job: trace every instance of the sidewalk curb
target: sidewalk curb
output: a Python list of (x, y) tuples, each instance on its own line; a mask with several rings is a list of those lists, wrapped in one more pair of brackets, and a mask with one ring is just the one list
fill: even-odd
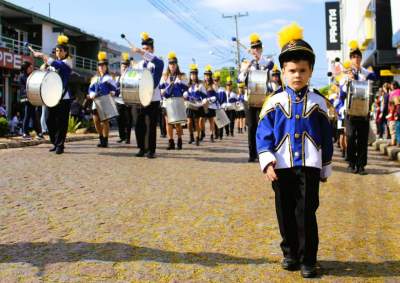
[[(26, 141), (17, 141), (5, 143), (0, 143), (0, 150), (2, 149), (19, 148), (31, 146), (34, 146), (42, 144), (50, 144), (50, 140), (30, 140)], [(67, 143), (72, 142), (88, 140), (97, 139), (99, 135), (95, 134), (85, 134), (87, 135), (73, 136), (67, 137), (66, 140)], [(110, 134), (110, 138), (116, 137), (119, 135), (115, 134)]]

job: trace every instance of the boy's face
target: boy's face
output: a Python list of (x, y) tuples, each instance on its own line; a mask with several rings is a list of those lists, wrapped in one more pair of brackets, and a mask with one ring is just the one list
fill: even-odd
[(352, 64), (355, 68), (359, 69), (361, 65), (362, 57), (357, 54), (353, 54), (350, 59), (352, 63)]
[(296, 91), (298, 91), (305, 87), (308, 83), (310, 79), (312, 74), (312, 70), (309, 62), (304, 60), (299, 60), (301, 61), (293, 62), (288, 62), (284, 63), (283, 70), (283, 76), (288, 86), (295, 90)]

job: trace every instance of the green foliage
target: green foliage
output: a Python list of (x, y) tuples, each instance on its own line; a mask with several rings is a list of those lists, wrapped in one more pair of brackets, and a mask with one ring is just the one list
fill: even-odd
[(2, 117), (0, 119), (0, 137), (1, 137), (5, 136), (8, 132), (8, 122), (6, 118)]
[[(237, 75), (238, 77), (237, 70), (235, 69), (231, 69), (225, 67), (217, 71), (221, 72), (219, 73), (221, 74), (220, 81), (221, 86), (225, 87), (227, 78), (228, 76), (232, 76), (231, 77), (233, 84), (233, 89), (236, 89), (237, 87)], [(233, 73), (233, 75), (231, 75), (231, 70)]]
[(76, 121), (74, 117), (70, 116), (69, 115), (68, 128), (68, 133), (75, 133), (78, 128), (80, 127), (81, 123), (81, 122)]
[(329, 95), (330, 85), (328, 85), (319, 89), (319, 92), (326, 97), (330, 96)]

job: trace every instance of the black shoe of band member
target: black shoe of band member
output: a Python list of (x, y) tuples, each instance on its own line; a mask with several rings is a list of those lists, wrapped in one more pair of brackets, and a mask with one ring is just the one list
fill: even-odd
[(55, 153), (59, 155), (60, 154), (64, 153), (64, 148), (60, 146), (61, 147), (57, 147)]
[(104, 142), (103, 139), (104, 139), (102, 135), (100, 135), (99, 138), (99, 144), (98, 142), (97, 147), (102, 147)]
[(195, 141), (194, 136), (193, 134), (190, 135), (190, 139), (188, 143), (189, 144), (191, 144)]
[(205, 131), (201, 131), (201, 135), (200, 140), (202, 141), (204, 139), (205, 135)]
[(104, 140), (103, 145), (103, 147), (106, 148), (108, 147), (108, 137), (104, 137), (103, 142)]
[(256, 161), (256, 158), (252, 157), (249, 157), (248, 160), (249, 163), (251, 163)]
[(120, 139), (116, 142), (119, 143), (121, 143), (126, 140), (124, 139)]
[(198, 137), (196, 137), (196, 146), (199, 146), (200, 144), (200, 138)]
[(151, 152), (148, 152), (147, 154), (147, 158), (150, 159), (154, 159), (155, 157), (155, 153)]
[(347, 168), (347, 171), (353, 173), (353, 172), (355, 169), (355, 165), (351, 164), (349, 164)]
[(57, 147), (55, 146), (53, 146), (50, 150), (49, 148), (49, 152), (53, 152), (56, 151)]
[(177, 149), (180, 150), (182, 149), (182, 139), (180, 138), (178, 138), (177, 143)]
[(165, 149), (170, 150), (174, 150), (175, 148), (175, 143), (173, 139), (169, 139), (169, 143), (167, 148)]
[(308, 265), (302, 264), (300, 268), (300, 272), (302, 277), (305, 278), (313, 278), (317, 276), (317, 270), (315, 265)]
[(135, 156), (138, 157), (144, 157), (145, 153), (146, 152), (142, 149), (140, 149), (139, 152), (137, 152)]
[(359, 167), (358, 172), (359, 175), (367, 175), (368, 174), (365, 169), (364, 167)]
[(286, 270), (291, 271), (299, 270), (299, 264), (297, 260), (289, 257), (287, 257), (283, 259), (281, 263), (282, 268)]
[(214, 138), (213, 134), (211, 134), (210, 139), (211, 142), (214, 143)]
[(125, 144), (130, 144), (130, 139), (127, 139), (125, 142)]

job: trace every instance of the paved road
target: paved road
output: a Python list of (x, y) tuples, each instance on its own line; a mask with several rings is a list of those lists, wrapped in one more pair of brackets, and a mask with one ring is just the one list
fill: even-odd
[[(159, 141), (158, 159), (151, 160), (132, 156), (138, 150), (132, 146), (118, 145), (112, 139), (110, 149), (95, 148), (96, 141), (82, 141), (68, 144), (65, 155), (57, 156), (47, 152), (49, 145), (0, 151), (1, 168), (0, 189), (0, 282), (277, 282), (302, 280), (297, 271), (293, 273), (280, 270), (281, 253), (272, 190), (259, 171), (258, 164), (247, 164), (247, 144), (245, 135), (238, 135), (213, 144), (206, 142), (198, 148), (185, 144), (182, 151), (165, 151), (166, 139)], [(320, 239), (319, 261), (321, 280), (335, 282), (400, 281), (400, 166), (370, 151), (369, 176), (346, 174), (344, 162), (335, 154), (334, 175), (327, 184), (321, 185), (320, 206), (318, 212)]]

